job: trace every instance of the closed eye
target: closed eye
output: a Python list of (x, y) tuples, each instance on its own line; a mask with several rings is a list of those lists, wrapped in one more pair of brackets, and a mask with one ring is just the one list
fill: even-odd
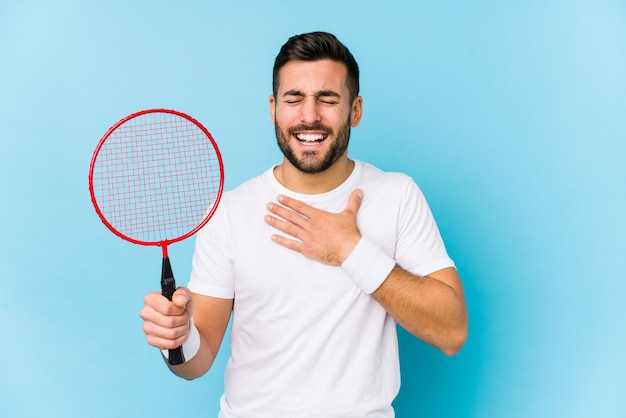
[(316, 95), (318, 100), (319, 101), (325, 104), (333, 104), (331, 105), (337, 104), (340, 102), (341, 96), (337, 93), (331, 90), (323, 90), (325, 91), (321, 91)]
[[(326, 90), (324, 90), (319, 92), (314, 95), (316, 101), (324, 104), (331, 105), (336, 105), (341, 103), (341, 97), (337, 92)], [(300, 103), (305, 100), (306, 95), (300, 91), (294, 90), (290, 90), (283, 95), (283, 99), (284, 103), (291, 104), (296, 104)]]
[(283, 96), (283, 101), (288, 104), (295, 104), (300, 102), (304, 99), (305, 95), (300, 91), (296, 90), (290, 90), (286, 92), (285, 92)]

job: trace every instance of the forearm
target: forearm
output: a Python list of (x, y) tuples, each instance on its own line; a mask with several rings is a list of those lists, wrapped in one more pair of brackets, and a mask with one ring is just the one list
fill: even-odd
[(419, 277), (408, 272), (396, 265), (385, 281), (372, 295), (403, 328), (420, 339), (438, 348), (448, 355), (454, 355), (461, 349), (467, 337), (467, 314), (463, 292), (460, 280), (454, 268), (440, 270), (427, 277)]
[(173, 373), (185, 379), (190, 380), (200, 377), (206, 373), (212, 366), (219, 350), (228, 325), (233, 305), (233, 300), (214, 298), (197, 294), (194, 294), (195, 307), (193, 315), (193, 322), (198, 331), (199, 339), (200, 344), (196, 354), (186, 360), (183, 364), (174, 366), (168, 365)]
[(188, 359), (183, 363), (179, 365), (170, 365), (165, 357), (164, 359), (172, 372), (178, 376), (187, 380), (192, 380), (202, 376), (210, 369), (217, 355), (217, 351), (212, 349), (201, 334), (200, 336), (200, 347), (197, 353), (192, 358)]

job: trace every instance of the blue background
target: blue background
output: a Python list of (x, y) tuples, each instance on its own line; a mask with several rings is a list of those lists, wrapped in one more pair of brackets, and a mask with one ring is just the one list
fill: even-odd
[[(318, 29), (333, 32), (352, 50), (362, 68), (363, 122), (353, 133), (350, 156), (414, 176), (429, 200), (449, 250), (464, 280), (470, 316), (470, 335), (461, 354), (451, 359), (400, 331), (403, 386), (395, 404), (398, 417), (626, 417), (626, 243), (626, 137), (626, 2), (604, 0), (536, 1), (276, 1), (31, 1), (3, 0), (0, 5), (0, 232), (2, 237), (0, 311), (0, 417), (131, 417), (216, 416), (228, 343), (210, 374), (190, 383), (174, 377), (161, 362), (158, 352), (145, 343), (138, 314), (144, 293), (158, 289), (160, 250), (132, 245), (112, 235), (99, 221), (89, 201), (87, 175), (92, 151), (108, 127), (127, 114), (145, 108), (168, 107), (192, 114), (213, 132), (224, 155), (228, 190), (280, 160), (268, 112), (272, 60), (290, 35)], [(174, 270), (181, 283), (189, 276), (192, 240), (169, 248)]]

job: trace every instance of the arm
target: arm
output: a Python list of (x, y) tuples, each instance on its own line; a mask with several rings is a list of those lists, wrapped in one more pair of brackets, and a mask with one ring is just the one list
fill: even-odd
[(200, 346), (198, 352), (181, 365), (169, 366), (173, 373), (188, 380), (194, 379), (203, 375), (209, 370), (213, 363), (217, 354), (227, 327), (233, 304), (233, 299), (222, 299), (191, 293), (188, 289), (181, 287), (176, 290), (171, 302), (162, 296), (160, 292), (154, 292), (147, 295), (144, 299), (144, 306), (140, 313), (140, 317), (144, 320), (143, 329), (149, 344), (160, 349), (170, 349), (178, 347), (186, 341), (189, 335), (190, 319), (193, 314), (194, 324), (198, 330), (200, 338)]
[(425, 277), (419, 277), (408, 272), (396, 265), (382, 284), (372, 295), (403, 328), (420, 339), (438, 348), (448, 355), (454, 355), (460, 350), (467, 338), (467, 314), (462, 284), (455, 268), (442, 269)]
[[(413, 275), (396, 264), (381, 285), (374, 289), (372, 295), (402, 327), (414, 335), (450, 355), (457, 353), (467, 339), (467, 314), (461, 281), (455, 269), (451, 268), (441, 270), (424, 277)], [(297, 239), (290, 239), (276, 234), (272, 238), (276, 243), (325, 264), (341, 266), (362, 239), (356, 221), (356, 215), (360, 207), (362, 193), (358, 190), (352, 194), (344, 212), (334, 214), (316, 209), (299, 201), (280, 195), (278, 199), (280, 204), (270, 203), (267, 208), (274, 216), (268, 215), (265, 220), (269, 225)]]

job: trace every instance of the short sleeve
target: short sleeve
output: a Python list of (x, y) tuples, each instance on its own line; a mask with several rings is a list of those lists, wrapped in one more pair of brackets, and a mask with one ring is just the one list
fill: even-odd
[(422, 192), (414, 181), (408, 177), (398, 214), (398, 235), (396, 247), (396, 261), (400, 266), (414, 274), (424, 276), (447, 267), (454, 267), (454, 262), (449, 256), (430, 208)]
[(234, 277), (232, 265), (232, 257), (231, 244), (227, 238), (229, 228), (227, 203), (224, 199), (210, 220), (198, 233), (196, 237), (196, 243), (192, 263), (192, 270), (188, 286), (192, 292), (208, 296), (229, 299), (234, 298)]

